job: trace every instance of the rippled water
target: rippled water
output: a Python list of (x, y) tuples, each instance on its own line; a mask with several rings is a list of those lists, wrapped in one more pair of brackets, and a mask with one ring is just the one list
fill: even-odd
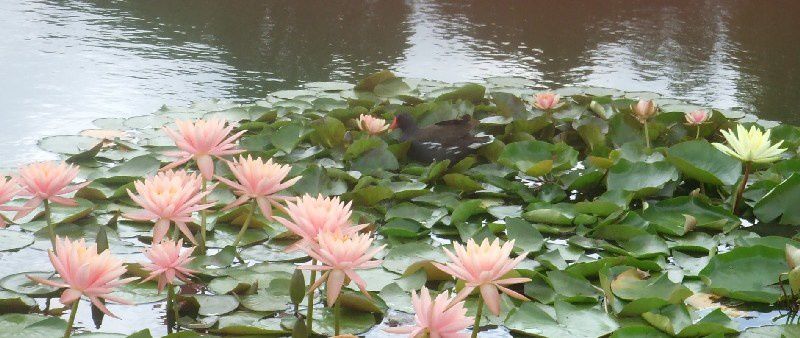
[(760, 1), (619, 1), (554, 3), (550, 2), (370, 1), (268, 1), (106, 1), (0, 0), (0, 121), (1, 167), (50, 156), (35, 149), (35, 141), (45, 135), (75, 133), (90, 126), (94, 118), (145, 114), (165, 103), (173, 104), (213, 98), (250, 101), (276, 89), (291, 88), (307, 81), (341, 80), (350, 81), (385, 67), (402, 75), (456, 82), (500, 75), (532, 77), (547, 86), (590, 84), (633, 90), (653, 91), (721, 108), (741, 107), (766, 119), (800, 123), (795, 106), (800, 96), (800, 25), (800, 2), (774, 1), (767, 5)]

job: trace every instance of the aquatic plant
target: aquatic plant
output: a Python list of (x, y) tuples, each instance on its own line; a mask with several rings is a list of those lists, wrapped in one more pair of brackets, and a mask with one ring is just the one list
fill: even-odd
[[(77, 331), (131, 331), (149, 326), (135, 337), (160, 336), (176, 328), (181, 336), (286, 335), (307, 336), (355, 335), (411, 322), (407, 335), (440, 325), (412, 315), (424, 313), (425, 297), (456, 319), (452, 333), (464, 334), (467, 314), (475, 320), (474, 331), (492, 324), (497, 332), (552, 337), (759, 335), (792, 335), (794, 317), (754, 312), (763, 304), (787, 313), (798, 309), (796, 258), (795, 226), (800, 224), (800, 212), (793, 204), (800, 193), (797, 151), (800, 144), (800, 128), (761, 119), (736, 110), (718, 110), (644, 92), (629, 92), (597, 87), (569, 87), (550, 90), (552, 101), (533, 104), (541, 84), (522, 78), (491, 78), (481, 83), (455, 85), (397, 76), (381, 71), (355, 85), (335, 82), (310, 83), (302, 88), (271, 93), (254, 103), (199, 102), (187, 107), (164, 107), (153, 114), (95, 121), (104, 133), (47, 137), (39, 144), (78, 169), (58, 196), (75, 202), (65, 206), (53, 201), (49, 213), (31, 210), (0, 231), (0, 249), (7, 267), (0, 277), (0, 313), (0, 327), (5, 333), (56, 336), (64, 332), (68, 321), (53, 317), (67, 308), (54, 297), (64, 292), (55, 271), (33, 271), (46, 260), (40, 250), (50, 246), (48, 233), (86, 239), (125, 258), (127, 271), (118, 279), (147, 279), (153, 271), (142, 251), (167, 242), (183, 267), (192, 271), (191, 282), (159, 292), (159, 278), (117, 286), (112, 294), (137, 304), (111, 309), (126, 320), (102, 322), (102, 310), (91, 310), (98, 329), (79, 323)], [(456, 161), (415, 162), (409, 154), (409, 145), (398, 130), (384, 130), (378, 137), (358, 128), (361, 114), (388, 121), (406, 115), (417, 127), (441, 126), (426, 142), (457, 135), (486, 139)], [(241, 157), (226, 153), (214, 158), (214, 182), (202, 176), (208, 161), (182, 149), (165, 131), (166, 126), (188, 143), (174, 121), (217, 121), (208, 145), (233, 138), (226, 150), (242, 151)], [(168, 298), (168, 326), (145, 322), (137, 316)], [(779, 320), (772, 327), (744, 328), (742, 314)], [(17, 196), (1, 204), (13, 213), (27, 202)], [(56, 286), (32, 284), (27, 275), (60, 283)], [(354, 257), (369, 257), (349, 278)], [(318, 280), (316, 270), (299, 272), (298, 264), (328, 272)], [(169, 169), (178, 151), (181, 168)], [(197, 250), (188, 245), (193, 235), (198, 241)], [(448, 127), (465, 127), (449, 134)]]
[(93, 244), (87, 247), (84, 239), (72, 241), (67, 238), (56, 237), (56, 249), (49, 251), (50, 260), (57, 273), (62, 281), (54, 281), (35, 276), (27, 276), (32, 280), (42, 284), (62, 288), (66, 288), (61, 295), (60, 300), (63, 305), (72, 305), (64, 337), (69, 337), (81, 296), (86, 296), (94, 306), (107, 315), (117, 317), (108, 310), (102, 300), (109, 300), (123, 304), (132, 304), (121, 298), (111, 295), (114, 289), (136, 279), (135, 277), (122, 279), (119, 278), (127, 271), (120, 260), (116, 258), (107, 250), (98, 253), (97, 246)]
[(469, 336), (465, 331), (474, 319), (466, 316), (467, 310), (464, 306), (464, 302), (457, 300), (455, 296), (451, 297), (448, 291), (445, 291), (433, 298), (427, 288), (423, 286), (419, 292), (412, 292), (412, 305), (414, 309), (414, 313), (415, 325), (411, 326), (399, 327), (384, 329), (391, 333), (408, 334), (409, 338), (428, 337), (453, 338), (465, 338)]

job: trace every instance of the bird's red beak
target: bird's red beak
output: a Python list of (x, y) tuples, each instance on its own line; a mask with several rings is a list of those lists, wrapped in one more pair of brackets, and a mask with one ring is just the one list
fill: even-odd
[(397, 128), (397, 117), (395, 117), (389, 128), (391, 130), (393, 130)]

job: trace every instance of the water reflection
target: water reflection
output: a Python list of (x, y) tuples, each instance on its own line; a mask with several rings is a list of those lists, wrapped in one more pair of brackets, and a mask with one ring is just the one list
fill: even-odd
[(164, 103), (176, 104), (211, 98), (249, 101), (273, 90), (294, 87), (305, 81), (351, 80), (387, 67), (403, 75), (458, 82), (480, 79), (487, 76), (510, 75), (531, 77), (545, 86), (584, 84), (608, 86), (628, 90), (648, 90), (722, 108), (740, 107), (766, 118), (800, 123), (793, 106), (800, 96), (800, 46), (793, 42), (800, 38), (800, 3), (788, 0), (765, 3), (758, 1), (620, 1), (588, 2), (512, 1), (272, 1), (250, 0), (228, 1), (113, 1), (73, 2), (52, 0), (0, 1), (0, 31), (4, 39), (0, 52), (0, 100), (3, 104), (0, 122), (5, 128), (0, 140), (6, 146), (1, 167), (48, 155), (35, 151), (33, 143), (44, 135), (74, 133), (91, 126), (90, 121), (96, 117), (127, 116), (149, 113)]

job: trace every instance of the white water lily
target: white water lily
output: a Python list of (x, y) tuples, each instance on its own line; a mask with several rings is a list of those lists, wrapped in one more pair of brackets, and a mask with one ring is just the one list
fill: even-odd
[(712, 143), (719, 150), (746, 163), (769, 163), (779, 160), (781, 154), (787, 150), (779, 147), (783, 142), (782, 140), (773, 145), (770, 140), (770, 130), (763, 132), (759, 129), (753, 126), (748, 130), (741, 125), (737, 125), (736, 133), (734, 134), (733, 130), (721, 131), (730, 146), (719, 143)]

